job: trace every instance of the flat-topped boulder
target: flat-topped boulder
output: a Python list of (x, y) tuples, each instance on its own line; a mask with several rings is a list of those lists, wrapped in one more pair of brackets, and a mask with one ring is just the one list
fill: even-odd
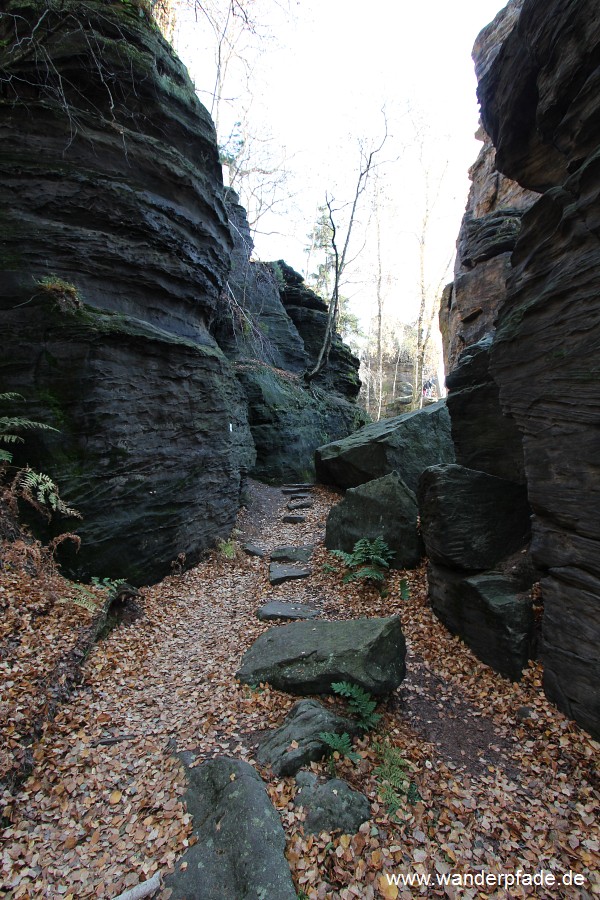
[(355, 735), (359, 733), (357, 722), (348, 718), (337, 715), (317, 701), (304, 699), (297, 702), (287, 716), (281, 726), (270, 733), (262, 743), (257, 752), (257, 761), (263, 765), (270, 765), (275, 775), (279, 777), (294, 775), (304, 766), (323, 757), (329, 748), (320, 736), (322, 732), (329, 733)]
[(454, 451), (451, 436), (450, 419), (445, 401), (442, 400), (423, 409), (365, 426), (344, 439), (333, 442), (317, 448), (315, 455), (316, 474), (321, 482), (345, 488), (354, 487), (397, 471), (410, 489), (416, 491), (420, 475), (426, 467), (438, 464), (454, 462)]
[(260, 621), (268, 621), (280, 619), (297, 620), (311, 619), (316, 617), (320, 614), (318, 610), (306, 604), (290, 601), (275, 600), (262, 605), (257, 611), (257, 616)]
[(272, 550), (270, 554), (270, 558), (272, 562), (300, 562), (307, 563), (310, 559), (315, 545), (306, 545), (298, 547), (286, 545)]
[(272, 585), (278, 585), (290, 580), (299, 579), (309, 577), (312, 573), (311, 569), (301, 565), (292, 563), (288, 564), (275, 563), (271, 563), (269, 567), (269, 580)]
[(303, 806), (307, 813), (304, 826), (305, 833), (317, 834), (323, 831), (341, 830), (344, 834), (355, 834), (362, 824), (370, 818), (370, 803), (364, 794), (351, 788), (343, 779), (334, 778), (320, 784), (315, 774), (308, 772), (300, 772), (296, 779), (299, 788), (294, 801), (294, 806)]
[(252, 684), (268, 682), (275, 688), (297, 694), (318, 693), (333, 693), (332, 684), (339, 681), (350, 681), (374, 695), (384, 695), (398, 687), (405, 675), (405, 663), (406, 647), (399, 617), (392, 616), (384, 618), (364, 618), (341, 621), (297, 622), (272, 628), (261, 635), (245, 653), (237, 676), (243, 683)]

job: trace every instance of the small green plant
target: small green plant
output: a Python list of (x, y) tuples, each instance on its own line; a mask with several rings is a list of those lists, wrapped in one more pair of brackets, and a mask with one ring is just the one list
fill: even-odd
[(355, 543), (352, 553), (339, 550), (330, 551), (332, 555), (342, 559), (348, 570), (342, 579), (344, 583), (355, 581), (365, 581), (377, 586), (382, 592), (389, 565), (394, 554), (382, 537), (373, 539), (363, 538)]
[(386, 805), (391, 816), (396, 815), (406, 802), (413, 805), (421, 799), (416, 784), (411, 779), (406, 770), (411, 768), (410, 762), (404, 759), (399, 749), (389, 742), (375, 743), (374, 748), (381, 757), (381, 764), (375, 768), (374, 773), (379, 786), (379, 794), (382, 800)]
[(93, 586), (106, 591), (110, 594), (114, 593), (121, 584), (126, 584), (125, 579), (111, 579), (107, 577), (101, 579), (96, 576), (91, 576), (91, 582)]
[[(15, 432), (23, 429), (28, 430), (35, 429), (40, 430), (57, 431), (57, 429), (47, 424), (20, 417), (1, 416), (0, 419), (0, 443), (10, 444), (23, 443), (25, 439)], [(15, 392), (6, 392), (0, 394), (0, 402), (12, 402), (20, 400), (25, 400), (23, 396)], [(13, 456), (9, 451), (0, 448), (0, 462), (11, 463)]]
[(231, 539), (226, 541), (221, 539), (217, 543), (217, 547), (220, 554), (229, 560), (235, 559), (237, 554), (237, 544), (235, 540)]
[(340, 682), (332, 683), (331, 687), (338, 694), (347, 699), (350, 712), (354, 714), (358, 720), (358, 726), (365, 731), (371, 730), (377, 725), (381, 718), (380, 714), (374, 713), (378, 702), (373, 699), (369, 693), (359, 686), (349, 682), (344, 681)]
[(52, 299), (55, 306), (63, 313), (74, 313), (82, 309), (83, 305), (78, 289), (75, 285), (55, 275), (50, 275), (42, 278), (37, 281), (38, 287)]
[(352, 745), (350, 737), (346, 731), (341, 734), (330, 732), (320, 732), (319, 737), (327, 747), (329, 752), (329, 767), (331, 775), (335, 775), (335, 756), (336, 752), (341, 758), (347, 758), (356, 764), (361, 761), (361, 755), (352, 749)]
[[(83, 607), (93, 612), (96, 611), (99, 598), (98, 595), (87, 589), (87, 587), (79, 583), (73, 583), (72, 588), (73, 593), (69, 597), (61, 598), (60, 602), (65, 603), (70, 602)], [(114, 593), (120, 585), (125, 583), (125, 579), (111, 579), (106, 577), (102, 579), (94, 575), (91, 579), (91, 585), (103, 591), (105, 596), (104, 599)]]
[(17, 473), (11, 487), (11, 492), (14, 497), (20, 497), (25, 500), (46, 518), (50, 519), (53, 513), (58, 513), (69, 517), (82, 518), (81, 514), (75, 509), (67, 505), (59, 495), (58, 487), (50, 477), (43, 473), (37, 472), (29, 467), (25, 467)]

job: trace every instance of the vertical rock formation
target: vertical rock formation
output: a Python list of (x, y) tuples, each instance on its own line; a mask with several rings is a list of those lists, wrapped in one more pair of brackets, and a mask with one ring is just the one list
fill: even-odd
[(600, 21), (594, 0), (525, 0), (518, 21), (480, 81), (479, 90), (483, 121), (497, 148), (497, 167), (526, 188), (545, 193), (526, 215), (513, 256), (506, 303), (500, 310), (491, 358), (491, 372), (500, 389), (500, 400), (522, 431), (529, 498), (534, 512), (532, 553), (544, 576), (542, 583), (544, 602), (543, 645), (546, 692), (561, 708), (596, 735), (600, 734), (599, 646), (600, 638), (600, 423)]
[[(459, 255), (452, 310), (441, 311), (445, 323), (450, 395), (448, 401), (458, 462), (497, 476), (525, 482), (533, 514), (531, 555), (542, 575), (544, 676), (547, 695), (594, 735), (600, 734), (599, 648), (600, 634), (600, 496), (598, 424), (600, 420), (600, 250), (600, 24), (594, 0), (521, 0), (511, 3), (479, 37), (474, 48), (483, 126), (493, 142), (501, 195), (508, 191), (509, 208), (499, 219), (496, 207), (473, 217), (479, 204), (475, 182), (459, 241)], [(483, 278), (468, 303), (460, 301), (460, 283), (473, 263), (477, 272), (490, 248), (495, 245), (502, 251), (488, 258), (498, 262), (497, 280), (490, 274), (491, 291)], [(454, 616), (457, 610), (452, 574), (444, 581), (433, 579), (434, 587)], [(487, 337), (468, 347), (456, 361), (460, 342), (478, 339), (476, 321), (483, 322)], [(474, 585), (461, 595), (460, 609), (473, 608)], [(472, 646), (476, 644), (486, 626), (480, 615)], [(485, 172), (481, 157), (472, 174)], [(499, 226), (487, 239), (494, 216)]]
[(254, 450), (247, 422), (245, 400), (229, 363), (209, 332), (229, 265), (232, 242), (224, 204), (214, 128), (183, 67), (158, 32), (133, 4), (100, 2), (50, 4), (39, 0), (8, 0), (0, 18), (0, 307), (2, 311), (2, 390), (17, 390), (27, 398), (26, 415), (54, 424), (60, 431), (27, 442), (27, 459), (55, 478), (69, 502), (83, 512), (81, 553), (71, 564), (77, 572), (145, 581), (163, 575), (180, 552), (193, 562), (204, 548), (231, 529), (238, 506), (241, 473), (253, 464)]

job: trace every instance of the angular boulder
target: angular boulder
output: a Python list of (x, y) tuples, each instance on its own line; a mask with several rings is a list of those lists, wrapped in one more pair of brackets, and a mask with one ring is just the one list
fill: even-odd
[(388, 475), (347, 491), (344, 497), (329, 513), (326, 525), (325, 545), (329, 550), (336, 549), (352, 553), (355, 543), (362, 538), (374, 539), (381, 537), (395, 553), (390, 566), (397, 568), (409, 568), (417, 566), (422, 555), (422, 546), (417, 530), (418, 507), (415, 494), (406, 485), (396, 471)]
[(369, 481), (397, 471), (409, 488), (416, 492), (421, 472), (429, 466), (454, 461), (454, 451), (451, 438), (450, 421), (446, 403), (442, 400), (425, 408), (363, 427), (346, 438), (319, 447), (315, 454), (315, 464), (318, 480), (344, 488), (356, 487)]
[(356, 721), (337, 715), (316, 701), (305, 699), (297, 702), (289, 713), (281, 726), (267, 736), (257, 751), (257, 760), (263, 765), (270, 765), (275, 775), (279, 777), (293, 775), (310, 762), (321, 759), (327, 751), (327, 746), (320, 736), (321, 732), (340, 734), (346, 733), (350, 736), (357, 735), (359, 731)]
[(325, 621), (299, 622), (272, 628), (261, 635), (245, 653), (237, 676), (243, 683), (252, 684), (267, 682), (275, 688), (297, 694), (310, 693), (333, 693), (331, 684), (338, 681), (351, 681), (374, 695), (383, 695), (395, 689), (404, 678), (406, 647), (399, 617), (392, 616), (385, 618), (365, 618), (341, 621)]
[(461, 637), (482, 662), (511, 680), (519, 680), (531, 657), (534, 634), (534, 617), (530, 593), (519, 591), (519, 585), (511, 579), (499, 573), (486, 573), (467, 576), (433, 564), (428, 567), (429, 595), (433, 610), (449, 631)]
[(355, 834), (362, 824), (370, 818), (371, 810), (369, 801), (361, 792), (352, 789), (343, 779), (334, 778), (320, 784), (313, 773), (302, 772), (295, 778), (299, 787), (293, 805), (304, 807), (307, 813), (304, 825), (305, 832), (316, 834), (325, 831), (339, 830), (345, 834)]
[(197, 843), (185, 852), (175, 865), (175, 871), (165, 878), (165, 887), (172, 889), (171, 900), (189, 900), (194, 897), (206, 900), (223, 900), (225, 884), (227, 896), (248, 900), (267, 898), (271, 900), (296, 900), (296, 893), (284, 853), (286, 840), (279, 816), (271, 804), (262, 780), (254, 768), (244, 761), (220, 757), (188, 770), (189, 786), (184, 798), (192, 816)]
[(478, 571), (492, 568), (499, 562), (524, 546), (530, 538), (530, 511), (525, 487), (481, 472), (456, 465), (430, 467), (423, 474), (418, 492), (422, 534), (428, 556), (433, 562), (456, 569)]

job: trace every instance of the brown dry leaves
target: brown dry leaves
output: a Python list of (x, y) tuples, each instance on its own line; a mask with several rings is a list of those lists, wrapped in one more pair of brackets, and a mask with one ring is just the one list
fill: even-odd
[[(407, 639), (409, 675), (399, 691), (382, 705), (382, 729), (401, 751), (422, 799), (391, 817), (379, 796), (374, 768), (381, 762), (370, 736), (357, 743), (362, 763), (338, 762), (338, 773), (370, 798), (372, 815), (357, 835), (303, 835), (303, 809), (294, 806), (295, 782), (262, 773), (288, 836), (287, 854), (298, 889), (313, 900), (429, 896), (504, 896), (432, 887), (406, 889), (388, 885), (386, 873), (473, 871), (480, 867), (494, 871), (551, 869), (558, 874), (568, 869), (585, 874), (587, 896), (599, 894), (597, 743), (549, 705), (542, 692), (540, 667), (532, 666), (519, 686), (509, 683), (483, 665), (438, 623), (427, 604), (424, 571), (409, 573), (411, 600), (399, 600), (399, 572), (392, 577), (390, 596), (383, 601), (373, 589), (342, 584), (335, 573), (322, 574), (322, 562), (331, 562), (322, 546), (314, 554), (312, 579), (270, 588), (265, 560), (240, 556), (230, 562), (216, 554), (195, 569), (144, 590), (145, 619), (112, 632), (89, 656), (84, 685), (47, 728), (35, 748), (35, 771), (14, 796), (5, 791), (4, 808), (10, 823), (3, 836), (3, 866), (7, 898), (108, 898), (168, 867), (193, 839), (191, 821), (181, 800), (186, 781), (173, 751), (192, 750), (198, 763), (220, 753), (252, 760), (259, 733), (279, 723), (296, 699), (266, 687), (258, 692), (237, 684), (234, 676), (244, 649), (267, 627), (255, 618), (256, 607), (270, 598), (297, 599), (319, 605), (328, 617), (400, 614)], [(305, 525), (285, 527), (279, 520), (286, 502), (281, 496), (275, 521), (261, 523), (261, 545), (268, 549), (287, 543), (300, 545), (320, 538), (334, 493), (318, 488)], [(27, 672), (52, 668), (47, 652), (65, 653), (64, 639), (90, 614), (78, 608), (59, 606), (63, 621), (49, 642), (33, 619), (23, 643), (31, 645)], [(1, 585), (15, 597), (35, 596), (35, 585), (15, 584), (4, 574)], [(6, 714), (19, 713), (17, 695), (6, 693)], [(513, 889), (511, 896), (549, 897), (532, 889)], [(561, 887), (551, 897), (586, 896)], [(483, 745), (467, 739), (483, 727)], [(523, 722), (515, 714), (524, 705), (532, 712)], [(251, 510), (240, 517), (241, 528), (253, 518)], [(318, 763), (313, 771), (326, 775), (326, 764)], [(442, 725), (432, 733), (436, 709)]]

